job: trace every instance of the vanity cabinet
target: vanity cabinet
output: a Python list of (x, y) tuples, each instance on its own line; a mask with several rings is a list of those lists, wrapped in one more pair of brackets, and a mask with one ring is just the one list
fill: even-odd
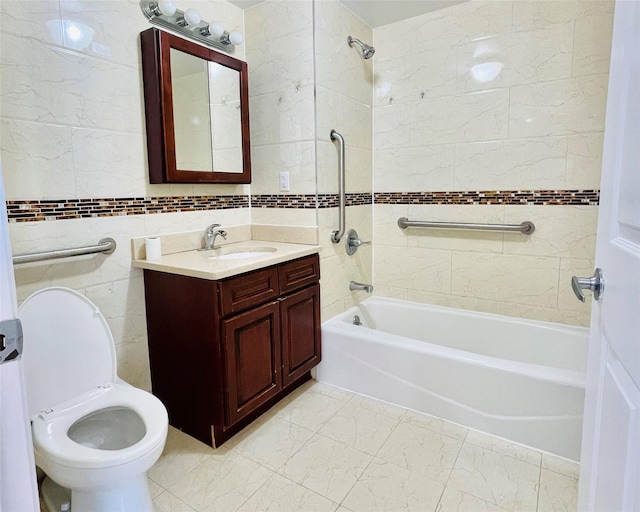
[(320, 362), (320, 304), (318, 255), (308, 256), (225, 279), (214, 281), (144, 269), (144, 276), (151, 375), (153, 393), (161, 399), (168, 409), (170, 424), (214, 447), (221, 444), (309, 378), (311, 369)]

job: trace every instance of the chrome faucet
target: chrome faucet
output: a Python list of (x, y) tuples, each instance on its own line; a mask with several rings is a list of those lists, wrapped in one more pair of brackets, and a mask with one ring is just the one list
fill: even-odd
[(352, 291), (361, 291), (359, 290), (365, 291), (368, 293), (372, 293), (373, 291), (373, 286), (369, 284), (365, 284), (353, 281), (350, 281), (349, 285), (349, 289)]
[(227, 236), (227, 232), (221, 229), (217, 229), (222, 225), (218, 224), (213, 224), (208, 226), (205, 232), (204, 239), (205, 243), (202, 250), (210, 250), (215, 249), (215, 241), (218, 235), (222, 236), (226, 240)]

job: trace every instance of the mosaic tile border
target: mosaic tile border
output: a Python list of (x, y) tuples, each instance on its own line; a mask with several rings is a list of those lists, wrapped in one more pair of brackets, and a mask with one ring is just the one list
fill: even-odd
[(281, 195), (273, 194), (271, 195), (252, 195), (250, 199), (251, 207), (262, 208), (282, 208), (305, 209), (314, 209), (316, 206), (316, 196), (312, 194), (286, 195)]
[[(255, 207), (262, 208), (313, 209), (337, 208), (339, 201), (338, 194), (301, 195), (257, 195), (253, 196), (243, 195), (187, 196), (136, 198), (63, 199), (57, 200), (22, 200), (7, 201), (8, 222), (25, 222), (164, 213)], [(512, 205), (582, 205), (597, 206), (599, 202), (599, 190), (542, 190), (538, 191), (474, 191), (452, 192), (402, 192), (356, 193), (346, 194), (346, 206), (376, 204), (415, 204), (464, 205), (499, 204)]]
[(411, 204), (434, 205), (526, 205), (579, 205), (598, 206), (600, 190), (537, 190), (535, 191), (470, 191), (448, 192), (381, 192), (375, 194), (375, 204)]
[[(255, 195), (251, 196), (251, 206), (263, 208), (294, 208), (313, 209), (317, 207), (321, 209), (339, 207), (339, 194), (318, 194), (316, 204), (316, 196), (311, 194), (303, 195), (274, 195)], [(374, 196), (370, 193), (346, 193), (346, 206), (354, 206), (371, 204)]]
[(39, 200), (21, 200), (7, 201), (7, 211), (9, 222), (22, 222), (45, 221), (116, 216), (138, 215), (163, 213), (242, 208), (249, 208), (249, 197), (245, 195), (238, 195), (224, 196), (217, 195), (213, 196), (186, 196), (164, 197), (134, 198), (103, 198), (81, 199)]

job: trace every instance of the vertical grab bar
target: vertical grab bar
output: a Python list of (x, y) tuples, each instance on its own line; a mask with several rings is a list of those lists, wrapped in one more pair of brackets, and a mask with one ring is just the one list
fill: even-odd
[(339, 172), (339, 229), (331, 234), (331, 241), (338, 244), (345, 233), (345, 208), (346, 204), (345, 195), (345, 147), (344, 138), (336, 130), (332, 129), (330, 133), (330, 138), (332, 142), (336, 140), (339, 142), (339, 164), (338, 168)]

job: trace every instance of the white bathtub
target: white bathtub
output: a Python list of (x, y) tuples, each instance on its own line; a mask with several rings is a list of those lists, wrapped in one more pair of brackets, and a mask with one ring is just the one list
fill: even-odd
[[(373, 297), (358, 306), (324, 323), (322, 327), (322, 362), (317, 369), (317, 380), (393, 403), (577, 461), (580, 451), (588, 329), (427, 305), (392, 299)], [(353, 316), (360, 316), (363, 326), (353, 325)]]

